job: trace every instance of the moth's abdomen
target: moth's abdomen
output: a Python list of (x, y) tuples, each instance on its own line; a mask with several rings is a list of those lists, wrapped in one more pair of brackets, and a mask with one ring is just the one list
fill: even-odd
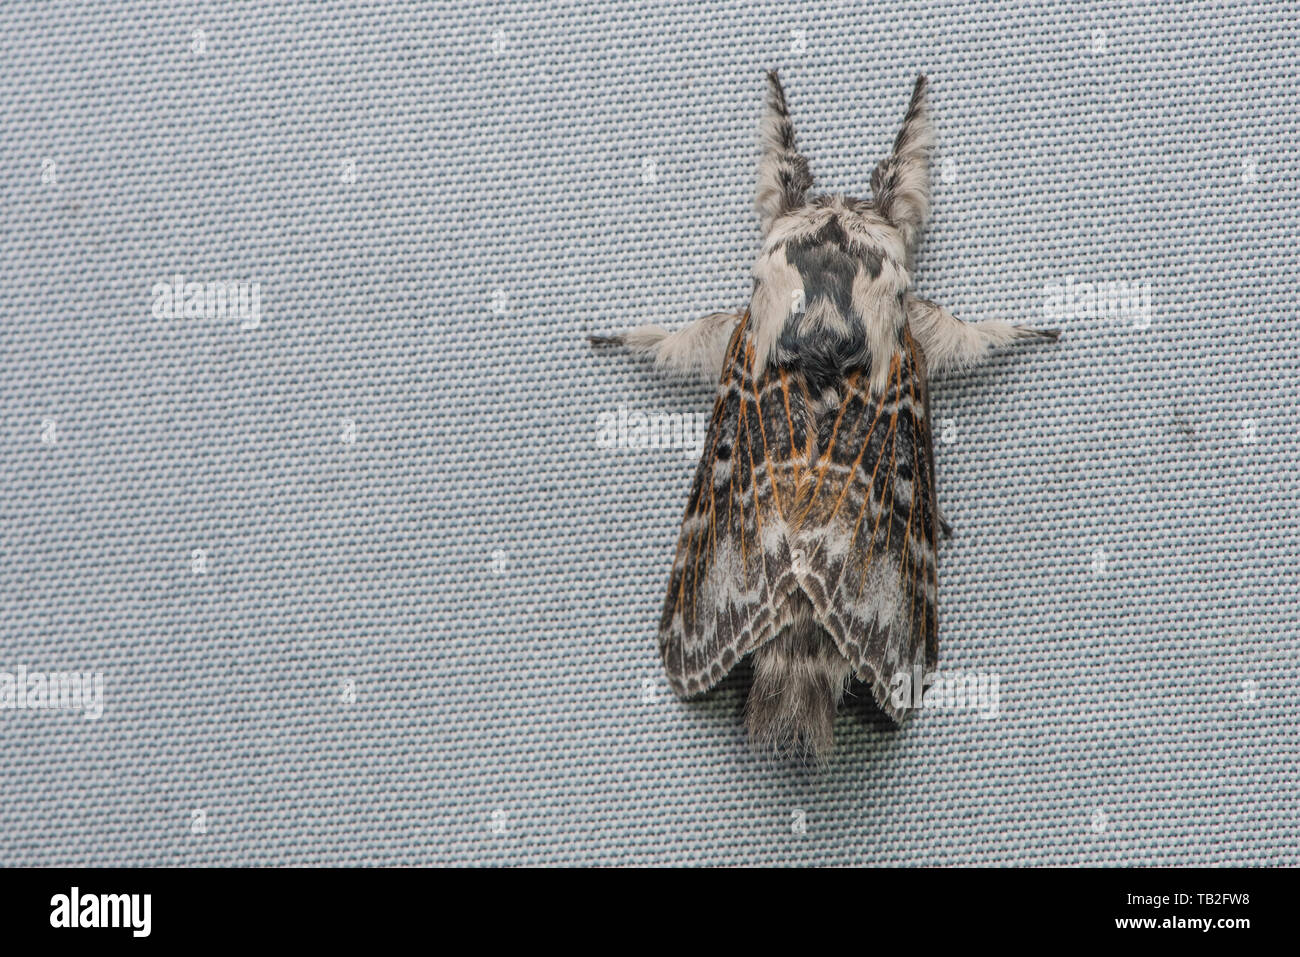
[(778, 754), (791, 754), (823, 760), (833, 744), (833, 724), (839, 705), (852, 674), (852, 668), (826, 631), (815, 622), (810, 604), (800, 594), (792, 621), (777, 636), (753, 653), (753, 680), (746, 706), (746, 722), (751, 744), (756, 750)]

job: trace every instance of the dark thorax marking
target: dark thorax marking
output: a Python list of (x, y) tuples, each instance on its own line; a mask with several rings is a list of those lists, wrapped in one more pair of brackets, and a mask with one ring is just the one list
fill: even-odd
[(849, 235), (837, 215), (833, 214), (814, 234), (792, 237), (783, 245), (786, 262), (801, 276), (804, 303), (802, 311), (792, 312), (784, 324), (777, 348), (778, 363), (783, 366), (797, 362), (806, 376), (814, 395), (854, 368), (870, 368), (870, 355), (862, 304), (855, 302), (854, 289), (862, 286), (862, 279), (876, 280), (881, 274), (881, 255)]

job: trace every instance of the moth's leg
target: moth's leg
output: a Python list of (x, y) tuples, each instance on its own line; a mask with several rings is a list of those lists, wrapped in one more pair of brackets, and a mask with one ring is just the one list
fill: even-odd
[(908, 301), (907, 318), (911, 333), (923, 348), (930, 374), (967, 368), (975, 364), (993, 348), (1014, 343), (1030, 341), (1055, 341), (1061, 333), (1054, 329), (1037, 329), (1012, 325), (997, 319), (971, 323), (963, 322), (943, 307), (931, 301), (910, 297)]
[(634, 354), (653, 358), (657, 368), (665, 372), (697, 376), (714, 383), (721, 373), (728, 345), (737, 323), (743, 317), (742, 313), (716, 313), (705, 316), (674, 332), (669, 332), (659, 325), (644, 325), (624, 333), (607, 336), (592, 335), (587, 337), (593, 346), (621, 346)]

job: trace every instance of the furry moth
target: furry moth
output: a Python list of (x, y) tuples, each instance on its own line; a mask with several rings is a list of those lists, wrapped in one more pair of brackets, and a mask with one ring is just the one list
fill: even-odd
[(971, 366), (994, 346), (1059, 337), (1057, 331), (1029, 329), (994, 320), (969, 324), (912, 292), (913, 262), (931, 206), (929, 156), (934, 140), (925, 77), (918, 77), (893, 149), (872, 171), (870, 201), (834, 194), (813, 195), (809, 162), (799, 151), (782, 84), (771, 71), (761, 127), (756, 205), (763, 233), (749, 304), (742, 312), (710, 314), (673, 333), (648, 325), (620, 335), (590, 337), (594, 345), (621, 345), (671, 371), (703, 374), (719, 382), (714, 410), (684, 517), (659, 629), (659, 650), (673, 690), (685, 697), (714, 687), (744, 656), (752, 656), (753, 678), (745, 710), (750, 741), (757, 749), (823, 759), (833, 743), (833, 721), (847, 688), (859, 681), (895, 724), (906, 716), (891, 700), (891, 679), (934, 669), (938, 658), (938, 538), (949, 533), (936, 501), (928, 380), (931, 375)]

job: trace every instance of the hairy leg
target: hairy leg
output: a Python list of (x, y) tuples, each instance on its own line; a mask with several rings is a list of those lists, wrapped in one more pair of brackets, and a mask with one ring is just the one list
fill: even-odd
[(980, 361), (992, 348), (1028, 340), (1051, 341), (1059, 338), (1059, 330), (1043, 330), (1017, 326), (998, 320), (967, 323), (958, 319), (942, 306), (930, 301), (909, 297), (907, 318), (911, 332), (924, 351), (929, 372), (933, 374), (968, 368)]
[(625, 333), (609, 336), (588, 336), (592, 346), (623, 346), (634, 354), (653, 358), (656, 367), (666, 372), (698, 377), (714, 383), (720, 375), (728, 344), (736, 325), (744, 313), (714, 313), (694, 321), (681, 329), (671, 333), (658, 325), (645, 325)]

